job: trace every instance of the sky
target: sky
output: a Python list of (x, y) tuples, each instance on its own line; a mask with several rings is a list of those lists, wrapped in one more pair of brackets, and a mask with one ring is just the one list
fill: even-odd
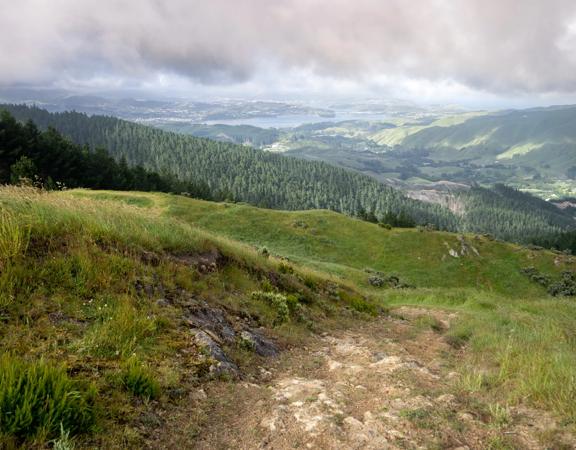
[(323, 100), (330, 99), (401, 98), (427, 103), (452, 103), (476, 106), (513, 106), (576, 103), (576, 0), (17, 0), (0, 0), (0, 86), (54, 87), (88, 92), (125, 91), (196, 98), (232, 97)]

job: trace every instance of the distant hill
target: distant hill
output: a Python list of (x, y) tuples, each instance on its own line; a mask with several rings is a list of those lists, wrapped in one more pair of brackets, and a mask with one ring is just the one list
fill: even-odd
[(80, 145), (87, 145), (92, 148), (104, 147), (117, 159), (123, 158), (131, 165), (138, 165), (157, 172), (173, 174), (183, 181), (206, 184), (217, 198), (225, 198), (246, 202), (263, 207), (282, 209), (329, 209), (355, 215), (359, 211), (370, 211), (380, 217), (390, 211), (396, 214), (405, 213), (421, 224), (432, 223), (442, 229), (457, 229), (457, 220), (451, 212), (445, 208), (407, 198), (404, 194), (367, 176), (334, 167), (322, 162), (311, 162), (264, 152), (248, 147), (169, 132), (106, 116), (88, 116), (77, 112), (51, 113), (38, 108), (21, 105), (0, 105), (20, 120), (32, 120), (41, 128), (53, 127)]
[(54, 127), (80, 145), (86, 144), (91, 148), (106, 148), (117, 160), (124, 160), (131, 166), (140, 166), (166, 176), (176, 176), (180, 181), (204, 187), (201, 192), (209, 192), (208, 198), (239, 201), (266, 208), (292, 210), (327, 209), (395, 225), (403, 224), (432, 225), (441, 230), (486, 233), (505, 240), (529, 243), (575, 228), (571, 211), (561, 209), (540, 199), (503, 186), (488, 188), (478, 187), (449, 194), (448, 200), (434, 204), (409, 198), (405, 194), (370, 177), (332, 166), (323, 162), (302, 160), (238, 145), (164, 131), (111, 117), (89, 116), (75, 112), (52, 113), (36, 108), (8, 105), (8, 109), (20, 120), (31, 119), (42, 128)]

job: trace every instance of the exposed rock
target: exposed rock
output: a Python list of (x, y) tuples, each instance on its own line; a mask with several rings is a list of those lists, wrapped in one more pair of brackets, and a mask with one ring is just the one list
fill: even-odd
[(180, 255), (172, 257), (173, 260), (179, 263), (195, 267), (200, 273), (209, 273), (214, 272), (223, 267), (227, 264), (228, 258), (221, 253), (218, 249), (213, 249), (203, 253), (191, 255)]
[(236, 378), (240, 376), (240, 371), (238, 367), (225, 353), (209, 334), (202, 330), (194, 330), (194, 342), (200, 347), (215, 361), (210, 367), (210, 373), (215, 376), (228, 375)]
[(254, 351), (258, 356), (271, 357), (277, 356), (278, 352), (277, 346), (273, 342), (256, 331), (252, 330), (253, 331), (242, 331), (240, 337), (242, 341), (247, 343)]
[(474, 417), (472, 414), (465, 412), (461, 412), (456, 416), (461, 420), (467, 422), (469, 422), (474, 421)]
[(451, 394), (443, 394), (445, 395), (440, 395), (440, 396), (436, 398), (436, 401), (440, 403), (447, 404), (454, 402), (455, 398), (455, 396)]
[(145, 294), (148, 298), (153, 297), (154, 293), (154, 287), (153, 285), (149, 283), (144, 283), (141, 279), (140, 281), (139, 279), (135, 281), (134, 286), (137, 293), (139, 295)]
[(168, 300), (164, 298), (161, 298), (156, 300), (156, 304), (161, 307), (165, 307), (170, 305), (168, 304), (170, 304)]
[(218, 339), (231, 344), (235, 342), (236, 337), (236, 333), (233, 327), (222, 310), (215, 308), (209, 307), (205, 302), (195, 307), (191, 307), (187, 316), (188, 323), (193, 326), (205, 330), (209, 330), (218, 336)]

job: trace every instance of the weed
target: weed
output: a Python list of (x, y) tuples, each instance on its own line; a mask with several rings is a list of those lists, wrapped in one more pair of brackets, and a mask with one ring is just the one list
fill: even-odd
[(52, 440), (52, 450), (74, 450), (75, 446), (73, 438), (70, 437), (70, 433), (67, 429), (66, 431), (61, 423), (60, 426), (60, 434), (59, 438)]
[(488, 411), (490, 415), (490, 420), (491, 424), (497, 427), (502, 427), (510, 423), (511, 418), (509, 409), (500, 405), (500, 404), (495, 403), (488, 405)]

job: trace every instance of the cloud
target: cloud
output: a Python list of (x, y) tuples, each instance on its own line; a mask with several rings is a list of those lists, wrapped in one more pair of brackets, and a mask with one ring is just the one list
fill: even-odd
[(523, 93), (576, 92), (576, 2), (569, 0), (434, 0), (418, 1), (392, 0), (32, 0), (4, 2), (0, 25), (0, 83), (51, 83), (63, 79), (85, 80), (110, 78), (132, 80), (149, 80), (165, 74), (182, 77), (208, 85), (223, 85), (252, 81), (267, 72), (266, 78), (281, 85), (290, 73), (309, 73), (313, 77), (362, 84), (385, 78), (406, 83), (420, 79), (425, 85), (450, 83), (470, 89), (499, 93)]

